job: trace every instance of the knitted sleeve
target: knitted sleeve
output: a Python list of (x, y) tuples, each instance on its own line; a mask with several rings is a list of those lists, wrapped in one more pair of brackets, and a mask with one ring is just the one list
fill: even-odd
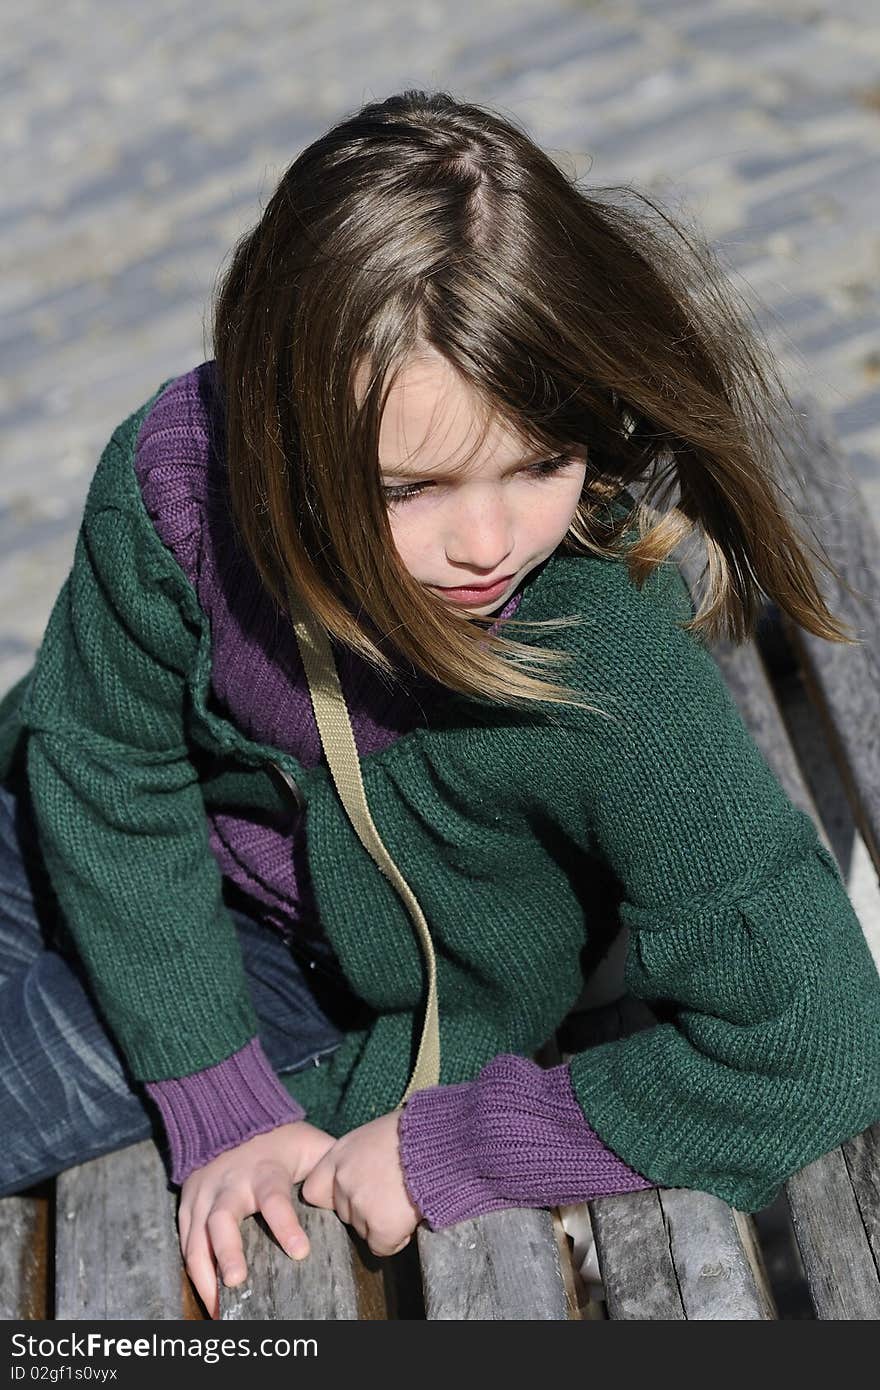
[(400, 1119), (401, 1162), (411, 1195), (435, 1227), (499, 1206), (554, 1204), (652, 1185), (706, 1190), (744, 1212), (770, 1204), (785, 1178), (880, 1118), (880, 977), (832, 855), (825, 849), (809, 815), (792, 804), (753, 739), (710, 651), (680, 624), (695, 612), (678, 568), (660, 567), (640, 592), (621, 563), (597, 567), (596, 615), (574, 650), (577, 669), (566, 678), (597, 698), (605, 717), (557, 719), (555, 768), (565, 768), (565, 798), (579, 793), (582, 836), (609, 867), (621, 886), (620, 921), (629, 930), (626, 989), (650, 1006), (656, 1025), (576, 1053), (566, 1066), (542, 1070), (526, 1059), (500, 1054), (471, 1082), (419, 1091), (408, 1100)]
[(251, 1041), (259, 1031), (234, 923), (223, 900), (220, 871), (210, 849), (201, 790), (184, 735), (186, 680), (196, 661), (196, 614), (187, 614), (185, 581), (177, 586), (172, 562), (143, 511), (130, 465), (134, 416), (115, 433), (103, 454), (88, 496), (70, 573), (53, 607), (22, 707), (27, 730), (27, 772), (42, 853), (65, 920), (101, 1010), (136, 1081), (156, 1081), (187, 1076), (218, 1064)]
[[(578, 752), (584, 774), (583, 818), (595, 845), (623, 887), (620, 920), (630, 931), (625, 985), (658, 1016), (657, 1026), (579, 1052), (569, 1062), (573, 1093), (592, 1127), (629, 1164), (661, 1186), (706, 1190), (745, 1212), (758, 1210), (772, 1202), (785, 1178), (880, 1118), (880, 977), (834, 858), (823, 845), (810, 816), (792, 803), (756, 744), (710, 651), (679, 623), (694, 612), (682, 575), (672, 566), (644, 594), (618, 576), (620, 626), (592, 634), (582, 674), (591, 688), (601, 687), (611, 719), (595, 721)], [(618, 644), (625, 643), (625, 664), (611, 658)], [(618, 687), (606, 673), (624, 668)]]
[(495, 1209), (568, 1204), (608, 1195), (647, 1189), (655, 1184), (631, 1168), (600, 1140), (586, 1121), (572, 1090), (570, 1070), (566, 1064), (544, 1069), (532, 1060), (513, 1054), (500, 1054), (485, 1066), (473, 1081), (426, 1088), (411, 1094), (401, 1112), (399, 1123), (400, 1158), (407, 1190), (431, 1228), (437, 1230)]
[(179, 1185), (194, 1171), (220, 1154), (278, 1126), (305, 1118), (305, 1109), (288, 1092), (274, 1072), (258, 1038), (254, 1038), (243, 1048), (224, 1061), (193, 1075), (146, 1084), (145, 1089), (160, 1111), (168, 1140), (171, 1159), (171, 1181)]

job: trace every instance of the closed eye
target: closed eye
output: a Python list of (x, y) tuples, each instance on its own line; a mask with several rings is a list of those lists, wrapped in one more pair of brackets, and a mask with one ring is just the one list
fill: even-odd
[[(568, 455), (561, 455), (530, 465), (522, 470), (524, 474), (540, 479), (553, 476), (572, 464), (574, 460)], [(382, 491), (387, 502), (392, 503), (404, 502), (420, 495), (426, 488), (431, 487), (430, 483), (415, 483), (406, 485), (390, 486), (383, 486)]]

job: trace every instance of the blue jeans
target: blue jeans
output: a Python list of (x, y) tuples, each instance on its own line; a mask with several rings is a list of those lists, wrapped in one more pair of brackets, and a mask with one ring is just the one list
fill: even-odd
[[(43, 864), (29, 797), (0, 785), (0, 1135), (0, 1196), (20, 1192), (42, 1180), (95, 1157), (152, 1137), (167, 1157), (164, 1128), (158, 1109), (129, 1071), (100, 1014), (82, 964), (71, 942)], [(243, 897), (235, 907), (235, 890), (224, 879), (224, 896), (236, 927), (263, 1048), (276, 1073), (292, 1072), (317, 1063), (338, 1047), (360, 1004), (345, 984), (331, 948), (324, 938), (309, 940), (308, 948), (286, 944), (278, 930), (250, 915)]]

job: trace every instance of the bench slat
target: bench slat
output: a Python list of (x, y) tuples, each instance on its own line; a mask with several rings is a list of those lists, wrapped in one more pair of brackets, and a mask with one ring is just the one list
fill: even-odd
[(148, 1139), (64, 1171), (56, 1178), (56, 1320), (174, 1320), (184, 1318), (182, 1263), (176, 1225), (176, 1193), (168, 1188), (166, 1171), (154, 1140)]
[[(684, 1189), (659, 1189), (594, 1199), (588, 1205), (608, 1311), (610, 1319), (671, 1320), (773, 1319), (777, 1313), (758, 1257), (752, 1249), (753, 1237), (745, 1218), (711, 1194)], [(616, 1003), (591, 1010), (568, 1022), (566, 1035), (580, 1046), (609, 1041), (645, 1025), (643, 1004), (628, 994)], [(560, 1055), (567, 1062), (572, 1054), (567, 1050)]]
[(301, 1319), (306, 1320), (359, 1320), (358, 1288), (351, 1242), (346, 1228), (334, 1212), (301, 1202), (298, 1185), (292, 1189), (291, 1197), (297, 1216), (310, 1240), (310, 1252), (304, 1260), (295, 1261), (281, 1249), (262, 1216), (249, 1216), (241, 1224), (248, 1278), (241, 1284), (230, 1289), (220, 1283), (219, 1308), (221, 1320)]
[(819, 577), (826, 603), (860, 636), (864, 645), (853, 647), (827, 642), (792, 624), (785, 613), (778, 618), (801, 665), (805, 685), (826, 726), (829, 748), (838, 766), (855, 821), (880, 874), (880, 565), (880, 541), (840, 445), (836, 442), (825, 412), (813, 399), (799, 401), (799, 410), (807, 422), (803, 439), (794, 440), (791, 447), (796, 467), (790, 480), (792, 500), (846, 582), (856, 590), (855, 597), (823, 570)]
[(880, 1120), (861, 1134), (845, 1142), (842, 1149), (855, 1196), (858, 1203), (866, 1237), (870, 1245), (875, 1266), (880, 1270)]
[(0, 1198), (0, 1320), (42, 1320), (47, 1317), (46, 1296), (48, 1201), (46, 1197), (21, 1194)]
[(609, 1319), (666, 1320), (684, 1320), (686, 1316), (677, 1280), (658, 1190), (649, 1190), (596, 1199), (588, 1204)]
[(686, 1316), (690, 1320), (765, 1320), (776, 1317), (775, 1306), (752, 1265), (733, 1211), (727, 1204), (710, 1194), (683, 1189), (661, 1191), (660, 1202), (667, 1229), (672, 1258)]
[(772, 1320), (778, 1315), (763, 1273), (743, 1241), (742, 1217), (713, 1195), (685, 1189), (662, 1189), (595, 1199), (589, 1206), (608, 1311), (610, 1319), (661, 1320)]
[(417, 1228), (426, 1316), (430, 1320), (567, 1320), (572, 1315), (550, 1210), (542, 1208), (516, 1209), (493, 1211), (436, 1232), (422, 1225)]
[(878, 1232), (880, 1228), (880, 1122), (869, 1130), (807, 1166), (787, 1181), (786, 1191), (794, 1229), (818, 1318), (840, 1320), (880, 1320), (880, 1283), (878, 1279)]

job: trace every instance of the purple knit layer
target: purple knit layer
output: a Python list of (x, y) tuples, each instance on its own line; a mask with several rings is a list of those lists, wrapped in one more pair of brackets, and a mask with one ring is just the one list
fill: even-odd
[[(249, 738), (289, 752), (304, 767), (326, 763), (293, 625), (282, 620), (250, 557), (239, 545), (232, 525), (225, 468), (224, 425), (214, 389), (214, 363), (209, 360), (171, 383), (152, 407), (140, 430), (134, 465), (146, 509), (159, 535), (193, 585), (210, 625), (212, 649), (211, 704)], [(303, 836), (296, 833), (298, 816), (293, 804), (275, 825), (208, 809), (209, 841), (222, 873), (252, 900), (261, 917), (288, 938), (323, 934), (311, 891)], [(334, 641), (334, 654), (360, 756), (390, 747), (400, 735), (426, 723), (433, 709), (443, 709), (449, 691), (403, 663), (407, 691), (385, 680), (358, 655)], [(497, 618), (513, 616), (520, 603), (519, 591), (509, 599)]]
[[(289, 752), (304, 766), (316, 766), (324, 756), (293, 626), (281, 622), (252, 562), (236, 545), (228, 508), (221, 420), (213, 392), (213, 362), (207, 362), (169, 384), (143, 423), (134, 465), (147, 510), (158, 533), (192, 583), (210, 623), (212, 643), (212, 702), (250, 738)], [(306, 1114), (277, 1079), (257, 1037), (228, 1059), (191, 1076), (149, 1083), (147, 1090), (160, 1109), (168, 1136), (175, 1184), (227, 1148)], [(421, 1208), (440, 1218), (450, 1209), (450, 1174), (453, 1163), (471, 1203), (489, 1201), (469, 1212), (507, 1205), (485, 1173), (480, 1136), (493, 1128), (486, 1118), (498, 1108), (484, 1070), (474, 1082), (417, 1093), (403, 1111), (406, 1174)], [(221, 870), (254, 903), (254, 913), (289, 939), (323, 935), (311, 893), (303, 840), (293, 809), (280, 825), (208, 811), (210, 845)], [(531, 1091), (533, 1100), (524, 1112), (502, 1073), (498, 1076), (509, 1125), (526, 1122), (537, 1155), (532, 1205), (552, 1202), (558, 1175), (577, 1158), (583, 1191), (625, 1191), (648, 1184), (600, 1144), (568, 1090)], [(335, 656), (360, 756), (389, 747), (400, 735), (424, 722), (433, 704), (448, 694), (441, 685), (408, 671), (408, 691), (386, 683), (356, 654), (337, 646)], [(522, 594), (517, 591), (499, 612), (498, 619), (515, 615)], [(452, 1121), (457, 1124), (454, 1151), (442, 1138)]]
[(184, 1078), (146, 1084), (145, 1088), (160, 1110), (168, 1137), (172, 1158), (171, 1182), (180, 1185), (195, 1168), (203, 1166), (218, 1154), (259, 1134), (304, 1118), (305, 1110), (285, 1089), (267, 1059), (259, 1039), (255, 1037), (243, 1048), (221, 1063)]
[(586, 1121), (572, 1091), (568, 1065), (543, 1068), (531, 1060), (514, 1054), (500, 1054), (484, 1067), (474, 1081), (416, 1091), (404, 1105), (399, 1123), (400, 1153), (407, 1190), (433, 1230), (500, 1208), (561, 1205), (655, 1186), (650, 1180), (635, 1172), (602, 1143)]

